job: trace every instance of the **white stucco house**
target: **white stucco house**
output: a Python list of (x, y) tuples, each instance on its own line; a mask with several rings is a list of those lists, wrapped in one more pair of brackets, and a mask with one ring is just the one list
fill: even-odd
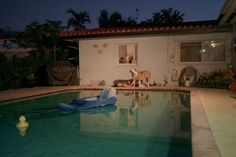
[(197, 69), (200, 73), (211, 72), (214, 70), (223, 69), (227, 68), (227, 64), (233, 64), (236, 68), (235, 41), (235, 29), (234, 25), (236, 20), (235, 15), (236, 2), (232, 0), (231, 1), (227, 1), (223, 7), (221, 14), (218, 20), (208, 21), (186, 22), (173, 26), (144, 27), (138, 28), (104, 28), (80, 30), (76, 31), (61, 32), (60, 36), (65, 39), (74, 40), (78, 41), (79, 51), (79, 70), (81, 82), (81, 85), (88, 85), (98, 81), (105, 80), (108, 85), (112, 85), (113, 81), (117, 79), (131, 79), (130, 69), (134, 68), (140, 70), (149, 70), (151, 73), (151, 81), (163, 83), (164, 79), (168, 81), (168, 85), (175, 85), (176, 78), (174, 76), (187, 66), (192, 66)]

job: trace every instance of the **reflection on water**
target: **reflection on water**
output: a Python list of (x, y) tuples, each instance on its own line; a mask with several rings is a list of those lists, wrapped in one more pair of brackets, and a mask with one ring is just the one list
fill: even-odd
[(118, 100), (116, 104), (116, 110), (106, 115), (100, 114), (89, 115), (85, 113), (80, 113), (80, 127), (81, 131), (88, 132), (101, 132), (120, 133), (142, 135), (148, 136), (167, 137), (177, 137), (189, 139), (191, 135), (190, 107), (190, 102), (188, 93), (172, 92), (159, 93), (157, 92), (135, 91), (136, 92), (130, 91), (126, 92), (122, 91), (118, 91), (117, 96)]
[[(55, 95), (53, 99), (50, 97), (36, 99), (20, 102), (15, 105), (1, 106), (0, 115), (0, 122), (12, 120), (16, 121), (21, 114), (25, 115), (29, 120), (47, 118), (62, 117), (75, 115), (79, 117), (80, 131), (85, 132), (115, 133), (119, 133), (139, 135), (163, 137), (177, 137), (189, 139), (191, 137), (190, 102), (188, 93), (174, 92), (127, 91), (121, 91), (117, 92), (117, 102), (115, 105), (107, 106), (100, 108), (95, 108), (75, 113), (62, 113), (55, 109), (55, 106), (61, 102), (67, 103), (76, 98), (99, 95), (99, 91), (84, 91), (80, 93), (72, 93)], [(67, 119), (62, 120), (66, 121)]]

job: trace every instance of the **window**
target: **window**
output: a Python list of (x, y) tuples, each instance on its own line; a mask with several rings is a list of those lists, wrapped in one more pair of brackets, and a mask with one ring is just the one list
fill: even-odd
[(118, 49), (118, 52), (119, 64), (136, 64), (137, 62), (137, 48), (136, 44), (127, 44), (125, 45), (120, 45)]
[(206, 40), (208, 41), (196, 42), (191, 42), (181, 43), (180, 46), (180, 62), (224, 62), (225, 60), (225, 42), (220, 40)]
[(191, 42), (189, 43), (181, 43), (180, 54), (180, 61), (183, 62), (201, 62), (201, 58), (202, 58), (200, 51), (201, 51), (201, 42)]
[(225, 61), (225, 47), (224, 42), (220, 41), (215, 41), (211, 40), (213, 41), (204, 41), (203, 44), (203, 50), (202, 48), (203, 52), (202, 54), (203, 58), (203, 62), (221, 62)]

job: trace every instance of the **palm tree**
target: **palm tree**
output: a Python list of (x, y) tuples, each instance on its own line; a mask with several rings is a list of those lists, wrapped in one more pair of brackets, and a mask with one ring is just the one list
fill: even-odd
[(68, 20), (67, 25), (68, 30), (70, 27), (74, 27), (74, 29), (84, 29), (86, 28), (85, 24), (89, 24), (91, 23), (89, 13), (85, 11), (78, 12), (78, 13), (73, 10), (74, 9), (70, 9), (66, 12), (72, 15), (72, 17)]

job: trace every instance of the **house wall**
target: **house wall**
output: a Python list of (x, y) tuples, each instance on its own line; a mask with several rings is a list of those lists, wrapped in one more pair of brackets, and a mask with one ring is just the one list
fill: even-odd
[[(152, 74), (151, 78), (151, 82), (154, 81), (162, 83), (166, 77), (169, 85), (173, 85), (173, 82), (171, 82), (171, 76), (174, 69), (181, 71), (184, 67), (189, 66), (193, 66), (201, 72), (210, 72), (214, 70), (220, 69), (224, 69), (231, 61), (231, 46), (230, 48), (231, 40), (231, 33), (210, 33), (208, 34), (178, 35), (172, 36), (146, 36), (124, 37), (108, 38), (86, 39), (81, 39), (79, 43), (80, 59), (80, 73), (81, 85), (86, 85), (93, 84), (97, 83), (102, 80), (105, 80), (107, 85), (112, 85), (112, 82), (117, 79), (131, 79), (130, 69), (135, 68), (139, 70), (149, 70)], [(180, 42), (187, 41), (215, 40), (216, 40), (217, 39), (222, 39), (227, 40), (226, 51), (226, 61), (223, 63), (193, 63), (189, 64), (179, 62), (179, 56)], [(118, 49), (119, 45), (124, 44), (129, 44), (132, 43), (137, 44), (138, 59), (138, 63), (135, 65), (120, 65), (118, 62)]]

